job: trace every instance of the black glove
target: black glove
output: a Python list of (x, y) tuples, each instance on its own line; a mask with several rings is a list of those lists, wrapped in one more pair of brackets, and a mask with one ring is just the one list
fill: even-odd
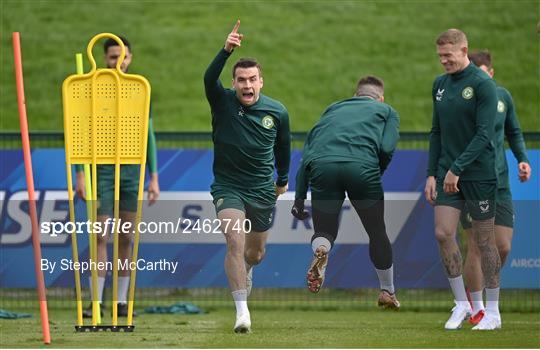
[(309, 218), (310, 216), (309, 212), (304, 208), (304, 200), (302, 199), (295, 199), (293, 206), (291, 210), (291, 214), (296, 218), (300, 220), (305, 220)]

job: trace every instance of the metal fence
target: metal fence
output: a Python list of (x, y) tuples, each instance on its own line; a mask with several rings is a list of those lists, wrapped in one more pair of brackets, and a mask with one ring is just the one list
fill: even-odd
[[(212, 136), (211, 132), (190, 132), (165, 131), (161, 132), (156, 132), (157, 148), (212, 148)], [(59, 131), (34, 131), (30, 133), (30, 142), (32, 148), (64, 148), (64, 143), (63, 132)], [(401, 132), (398, 145), (398, 149), (428, 149), (429, 143), (429, 134), (425, 132)], [(2, 131), (0, 134), (0, 149), (14, 149), (21, 148), (21, 139), (19, 131)], [(525, 132), (524, 135), (527, 147), (530, 149), (536, 149), (540, 148), (540, 132)], [(292, 148), (297, 149), (302, 149), (307, 133), (305, 132), (292, 132)]]

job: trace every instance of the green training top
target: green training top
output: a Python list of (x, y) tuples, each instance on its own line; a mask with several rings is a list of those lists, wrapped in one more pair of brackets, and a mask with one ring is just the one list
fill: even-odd
[(290, 148), (291, 144), (288, 112), (281, 103), (267, 96), (260, 94), (258, 101), (250, 106), (244, 106), (237, 100), (235, 89), (225, 89), (221, 83), (219, 77), (230, 54), (222, 48), (206, 70), (204, 77), (205, 91), (211, 108), (212, 120), (212, 135), (214, 146), (214, 159), (213, 163), (214, 183), (244, 189), (274, 188), (274, 167), (277, 171), (277, 186), (283, 186), (287, 184), (290, 159)]
[(511, 149), (519, 164), (521, 162), (529, 163), (526, 152), (526, 148), (522, 131), (516, 115), (511, 94), (504, 87), (497, 86), (498, 101), (497, 110), (497, 116), (495, 122), (495, 132), (496, 136), (495, 140), (497, 152), (497, 159), (496, 159), (498, 178), (498, 188), (509, 188), (508, 166), (505, 154), (504, 140), (505, 134)]
[(368, 168), (380, 169), (381, 173), (387, 168), (399, 139), (399, 115), (391, 106), (368, 97), (354, 97), (336, 103), (327, 108), (317, 123), (309, 133), (306, 140), (301, 161), (296, 180), (296, 199), (306, 199), (309, 176), (307, 169), (312, 161), (318, 159), (330, 159), (334, 161), (357, 161), (362, 163)]
[(433, 104), (433, 118), (430, 138), (428, 176), (435, 176), (443, 180), (449, 169), (463, 181), (487, 181), (496, 180), (497, 176), (495, 168), (495, 147), (494, 122), (497, 109), (497, 95), (495, 83), (486, 73), (471, 63), (463, 70), (454, 74), (444, 74), (435, 79), (432, 92)]

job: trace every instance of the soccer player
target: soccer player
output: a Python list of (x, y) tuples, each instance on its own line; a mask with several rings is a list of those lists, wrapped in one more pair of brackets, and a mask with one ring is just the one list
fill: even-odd
[(458, 329), (472, 311), (467, 299), (462, 274), (462, 260), (461, 253), (456, 241), (456, 233), (461, 211), (466, 203), (471, 216), (474, 235), (481, 257), (481, 267), (485, 280), (487, 300), (486, 314), (482, 322), (475, 326), (474, 330), (491, 330), (501, 327), (501, 319), (498, 306), (500, 273), (500, 259), (495, 242), (494, 221), (496, 207), (497, 175), (495, 170), (494, 123), (497, 111), (497, 93), (495, 84), (492, 79), (479, 68), (470, 62), (467, 56), (468, 46), (466, 35), (462, 31), (455, 29), (449, 29), (441, 34), (436, 41), (439, 60), (447, 73), (435, 78), (432, 91), (433, 105), (433, 119), (430, 138), (428, 174), (425, 189), (426, 200), (435, 205), (435, 235), (449, 282), (457, 304), (445, 325), (445, 329)]
[[(505, 154), (504, 143), (504, 136), (508, 139), (510, 147), (518, 163), (519, 178), (521, 182), (528, 181), (531, 175), (531, 169), (527, 155), (523, 135), (515, 111), (511, 95), (504, 87), (497, 86), (498, 99), (497, 112), (495, 122), (495, 145), (497, 153), (496, 162), (498, 177), (498, 183), (495, 220), (495, 238), (501, 261), (501, 268), (505, 262), (510, 250), (513, 233), (514, 217), (514, 211), (508, 176), (508, 166)], [(464, 210), (461, 215), (460, 221), (466, 233), (467, 239), (467, 254), (464, 266), (465, 281), (470, 292), (470, 296), (473, 312), (473, 316), (468, 320), (472, 324), (478, 324), (485, 314), (483, 299), (483, 276), (480, 264), (480, 254), (475, 240), (468, 211)], [(479, 51), (469, 54), (469, 59), (492, 78), (494, 74), (490, 53), (486, 51)]]
[(381, 176), (389, 164), (399, 138), (399, 116), (393, 108), (384, 102), (384, 87), (382, 79), (372, 76), (366, 76), (359, 80), (355, 96), (333, 104), (328, 107), (307, 137), (303, 152), (303, 157), (297, 175), (295, 202), (291, 212), (297, 218), (304, 221), (309, 215), (304, 206), (308, 186), (311, 187), (314, 231), (311, 242), (314, 256), (307, 274), (308, 289), (316, 294), (323, 284), (329, 254), (338, 235), (340, 212), (346, 193), (362, 222), (369, 237), (369, 247), (370, 257), (379, 279), (381, 290), (378, 301), (379, 306), (397, 310), (401, 305), (396, 298), (393, 277), (392, 248), (387, 235), (384, 219), (384, 194), (381, 182)]
[[(139, 165), (121, 165), (120, 178), (120, 207), (119, 218), (124, 222), (130, 221), (135, 226), (137, 206), (139, 179)], [(97, 165), (97, 220), (105, 225), (106, 220), (113, 217), (115, 165)], [(150, 180), (148, 186), (148, 201), (151, 206), (157, 199), (160, 192), (158, 180), (156, 143), (152, 119), (150, 114), (147, 151), (147, 164), (150, 175)], [(118, 316), (123, 317), (127, 316), (127, 295), (129, 287), (130, 270), (119, 269), (118, 275)], [(111, 38), (105, 41), (104, 45), (105, 61), (108, 68), (115, 69), (121, 53), (121, 48), (115, 40)], [(120, 260), (131, 259), (132, 245), (131, 234), (119, 234), (119, 249), (118, 256)], [(99, 262), (107, 262), (107, 246), (108, 234), (104, 236), (97, 235), (97, 256)], [(85, 200), (85, 178), (82, 166), (76, 166), (76, 193)], [(126, 38), (120, 37), (125, 46), (126, 53), (120, 69), (126, 74), (132, 59), (132, 46)], [(98, 291), (97, 300), (102, 304), (102, 299), (107, 270), (98, 270)], [(92, 318), (92, 309), (91, 305), (82, 313), (85, 318)]]
[[(265, 246), (277, 197), (287, 190), (289, 164), (290, 160), (290, 137), (288, 112), (281, 103), (262, 94), (263, 80), (261, 68), (255, 59), (241, 58), (234, 64), (232, 72), (232, 89), (224, 88), (219, 78), (226, 62), (235, 49), (241, 46), (243, 35), (237, 32), (241, 21), (237, 21), (232, 31), (227, 37), (224, 48), (220, 50), (206, 71), (204, 77), (205, 93), (211, 108), (214, 149), (214, 161), (213, 165), (214, 181), (211, 187), (211, 192), (217, 215), (226, 240), (227, 248), (224, 265), (236, 307), (236, 321), (234, 327), (236, 333), (250, 332), (251, 326), (250, 314), (247, 304), (247, 298), (250, 293), (253, 267), (261, 262), (265, 253)], [(274, 172), (277, 168), (277, 179), (274, 184)]]

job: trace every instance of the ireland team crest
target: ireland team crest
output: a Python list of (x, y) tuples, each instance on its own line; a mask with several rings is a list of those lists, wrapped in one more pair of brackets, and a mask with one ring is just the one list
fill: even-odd
[(462, 97), (467, 100), (472, 98), (474, 94), (473, 89), (472, 87), (467, 87), (463, 89), (462, 93)]
[(267, 129), (271, 129), (274, 125), (274, 118), (268, 115), (262, 119), (262, 125)]
[(497, 106), (497, 111), (500, 113), (504, 113), (506, 108), (504, 102), (500, 100), (499, 99)]

